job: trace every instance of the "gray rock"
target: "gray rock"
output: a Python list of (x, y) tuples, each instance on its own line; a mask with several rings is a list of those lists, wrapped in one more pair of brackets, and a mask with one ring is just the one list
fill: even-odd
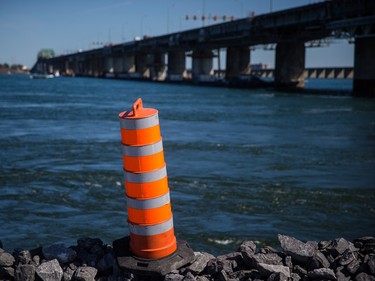
[(75, 272), (74, 276), (74, 280), (81, 281), (94, 281), (97, 273), (97, 269), (93, 267), (88, 266), (86, 267), (78, 267), (78, 268)]
[(352, 252), (348, 249), (342, 254), (338, 261), (339, 264), (343, 266), (347, 265), (353, 261), (353, 260), (357, 258), (355, 253)]
[(29, 264), (32, 260), (31, 254), (30, 251), (26, 250), (23, 250), (19, 252), (18, 255), (17, 259), (18, 263), (25, 264)]
[(229, 275), (230, 280), (231, 279), (238, 280), (250, 280), (254, 278), (255, 277), (259, 277), (259, 271), (255, 270), (241, 270), (234, 272)]
[(244, 261), (241, 253), (237, 252), (233, 252), (226, 255), (220, 256), (217, 257), (218, 260), (223, 263), (223, 269), (227, 272), (229, 273), (235, 270), (239, 267), (241, 267), (244, 265)]
[(113, 268), (114, 265), (116, 261), (115, 262), (115, 258), (112, 252), (108, 252), (100, 259), (97, 265), (98, 269), (98, 271), (105, 271), (110, 269)]
[(375, 277), (363, 272), (361, 273), (360, 273), (355, 277), (355, 281), (375, 281)]
[(69, 248), (68, 248), (62, 243), (55, 243), (42, 249), (44, 257), (48, 260), (56, 259), (61, 263), (68, 263), (72, 261), (76, 258), (77, 254), (73, 249)]
[(34, 266), (30, 264), (19, 264), (16, 269), (15, 274), (15, 281), (34, 281), (35, 279), (35, 274), (36, 270), (35, 266)]
[(196, 279), (196, 281), (211, 281), (205, 276), (197, 276)]
[(374, 252), (375, 246), (375, 238), (373, 237), (368, 236), (366, 237), (359, 238), (354, 240), (354, 243), (355, 247), (359, 248), (361, 253), (366, 254), (373, 252)]
[(332, 242), (333, 241), (320, 241), (318, 244), (318, 246), (319, 250), (323, 250), (331, 246)]
[(265, 254), (273, 253), (277, 253), (278, 251), (272, 247), (270, 246), (265, 246), (261, 248), (259, 252)]
[(337, 270), (339, 271), (336, 271), (336, 275), (337, 281), (350, 281), (351, 279), (351, 277), (350, 276), (346, 276), (341, 270)]
[(2, 252), (1, 254), (0, 252), (0, 266), (3, 267), (12, 267), (15, 262), (15, 258), (11, 254), (6, 252)]
[(301, 279), (301, 277), (296, 273), (291, 273), (291, 281), (300, 281)]
[(375, 275), (375, 255), (371, 255), (369, 258), (368, 262), (367, 263), (369, 270), (371, 274)]
[(254, 254), (256, 250), (256, 244), (252, 241), (246, 241), (244, 242), (239, 246), (237, 251), (240, 252), (245, 252), (252, 253)]
[(196, 281), (195, 277), (194, 276), (191, 272), (187, 272), (183, 279), (183, 281)]
[(256, 264), (263, 263), (273, 265), (281, 265), (283, 264), (283, 260), (282, 259), (279, 255), (274, 253), (270, 253), (266, 254), (261, 253), (259, 254), (255, 254), (254, 256), (254, 260)]
[(304, 243), (292, 237), (284, 235), (278, 234), (278, 238), (281, 244), (281, 246), (287, 255), (289, 255), (298, 262), (302, 263), (306, 263), (309, 259), (315, 255), (317, 251), (317, 244), (308, 243)]
[(318, 268), (320, 269), (315, 269), (311, 271), (308, 272), (308, 277), (313, 280), (337, 280), (337, 279), (333, 270), (328, 268)]
[(230, 279), (226, 271), (225, 270), (221, 270), (218, 274), (216, 279), (222, 281), (229, 281)]
[(307, 270), (298, 265), (295, 265), (294, 268), (294, 272), (298, 274), (301, 277), (307, 276)]
[(286, 256), (285, 259), (285, 263), (284, 265), (288, 267), (289, 267), (290, 271), (291, 270), (293, 269), (293, 265), (291, 256)]
[(206, 272), (211, 275), (215, 274), (219, 272), (223, 269), (223, 263), (217, 259), (211, 259), (213, 260), (209, 260), (206, 267)]
[(345, 266), (345, 267), (348, 272), (353, 275), (354, 274), (355, 274), (360, 267), (361, 264), (359, 260), (354, 260), (349, 264)]
[(245, 263), (251, 268), (257, 268), (258, 264), (260, 263), (278, 265), (282, 265), (283, 263), (282, 259), (278, 254), (272, 253), (264, 254), (266, 253), (262, 253), (252, 254), (251, 252), (249, 256), (248, 253), (242, 253)]
[[(0, 280), (2, 280), (3, 278), (12, 278), (10, 279), (14, 278), (15, 274), (15, 271), (13, 267), (0, 267)], [(4, 279), (6, 280), (8, 279)]]
[(208, 261), (215, 258), (213, 255), (203, 252), (204, 253), (198, 252), (194, 252), (195, 256), (195, 258), (194, 262), (190, 265), (186, 267), (186, 271), (189, 271), (196, 275), (200, 273), (206, 268)]
[(286, 277), (283, 273), (279, 272), (275, 273), (273, 273), (268, 277), (267, 281), (288, 281), (288, 277)]
[(177, 273), (179, 272), (174, 271), (174, 272), (169, 273), (164, 277), (164, 281), (182, 281), (184, 278), (184, 276)]
[(338, 238), (333, 241), (332, 245), (328, 248), (327, 249), (332, 255), (335, 258), (340, 255), (341, 255), (346, 251), (349, 249), (349, 243), (346, 239), (342, 238)]
[(36, 266), (39, 266), (40, 264), (40, 257), (37, 255), (33, 257), (32, 260), (32, 264)]
[(330, 263), (327, 259), (322, 253), (318, 251), (310, 260), (308, 264), (308, 270), (311, 270), (319, 268), (328, 268), (330, 267)]
[(63, 271), (57, 259), (54, 259), (43, 263), (36, 268), (36, 272), (39, 277), (44, 281), (57, 281), (61, 280), (63, 275)]
[(287, 277), (289, 278), (290, 276), (290, 272), (289, 267), (288, 267), (281, 265), (273, 265), (261, 263), (259, 263), (258, 266), (259, 271), (261, 275), (261, 276), (266, 278), (270, 276), (273, 273), (282, 273)]
[(67, 265), (63, 270), (63, 275), (62, 280), (65, 281), (71, 281), (73, 278), (76, 268), (77, 270), (77, 266), (75, 266), (72, 262), (71, 265), (70, 263), (68, 267)]
[(334, 264), (335, 262), (335, 258), (331, 255), (330, 254), (326, 254), (325, 256), (329, 262), (330, 264)]

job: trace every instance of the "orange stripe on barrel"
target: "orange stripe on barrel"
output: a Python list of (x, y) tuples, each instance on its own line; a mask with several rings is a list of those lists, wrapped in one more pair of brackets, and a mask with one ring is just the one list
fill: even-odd
[(131, 223), (136, 224), (155, 224), (160, 223), (169, 219), (172, 217), (171, 207), (170, 203), (169, 203), (165, 205), (157, 208), (147, 209), (136, 209), (129, 207), (127, 208), (128, 212), (128, 219)]
[(121, 129), (121, 133), (122, 143), (126, 145), (145, 145), (157, 142), (161, 139), (160, 130), (160, 126), (158, 123), (158, 125), (144, 129), (132, 130)]
[(128, 197), (144, 199), (147, 198), (152, 198), (160, 196), (164, 194), (169, 191), (167, 176), (159, 180), (151, 182), (137, 183), (129, 182), (125, 181), (125, 184), (126, 194)]
[(130, 234), (130, 244), (132, 252), (137, 256), (148, 259), (157, 259), (165, 257), (175, 252), (177, 248), (175, 235), (174, 234), (174, 227), (164, 233), (150, 236), (143, 236), (131, 233)]
[(160, 152), (147, 156), (131, 156), (123, 155), (123, 159), (124, 167), (125, 170), (131, 172), (145, 172), (160, 169), (165, 166), (164, 157), (164, 153), (165, 152), (161, 151)]

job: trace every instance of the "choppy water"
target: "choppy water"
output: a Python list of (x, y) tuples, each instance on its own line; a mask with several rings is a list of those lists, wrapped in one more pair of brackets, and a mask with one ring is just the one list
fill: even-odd
[[(31, 248), (61, 240), (71, 246), (77, 238), (84, 236), (98, 237), (109, 243), (128, 234), (123, 179), (118, 113), (128, 109), (138, 97), (142, 97), (144, 106), (158, 109), (171, 191), (176, 236), (180, 240), (187, 240), (194, 250), (222, 254), (235, 250), (242, 240), (254, 240), (271, 245), (277, 245), (277, 233), (283, 233), (305, 240), (322, 240), (343, 237), (348, 239), (375, 234), (375, 100), (330, 95), (279, 93), (272, 90), (243, 90), (81, 78), (63, 78), (44, 80), (29, 80), (27, 76), (0, 75), (0, 239), (8, 250), (18, 247)], [(318, 88), (325, 83), (330, 87), (348, 87), (348, 81), (321, 81), (308, 82)]]

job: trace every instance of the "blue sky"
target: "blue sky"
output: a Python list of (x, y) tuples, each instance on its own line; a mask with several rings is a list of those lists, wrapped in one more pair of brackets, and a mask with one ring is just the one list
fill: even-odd
[[(119, 43), (132, 40), (134, 37), (144, 35), (156, 36), (168, 33), (195, 28), (202, 26), (202, 21), (192, 19), (193, 15), (201, 16), (203, 11), (207, 18), (206, 25), (215, 23), (211, 18), (215, 15), (221, 18), (224, 14), (228, 19), (231, 15), (237, 18), (244, 17), (252, 11), (257, 15), (288, 8), (319, 2), (312, 0), (105, 0), (67, 0), (63, 1), (45, 0), (0, 0), (0, 63), (23, 64), (31, 67), (35, 62), (38, 51), (43, 48), (52, 48), (58, 54), (62, 54), (80, 49), (85, 50), (98, 47), (102, 43)], [(323, 66), (353, 66), (354, 45), (345, 40), (338, 40), (330, 43), (330, 48), (308, 48), (306, 52), (306, 67)], [(262, 45), (251, 53), (251, 63), (265, 63), (274, 66), (274, 51), (264, 51)], [(189, 14), (189, 20), (184, 19)]]

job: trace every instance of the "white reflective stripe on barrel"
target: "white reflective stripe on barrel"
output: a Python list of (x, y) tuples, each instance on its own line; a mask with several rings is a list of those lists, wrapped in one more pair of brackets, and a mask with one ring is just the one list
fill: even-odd
[(154, 115), (149, 117), (137, 119), (128, 119), (120, 118), (120, 123), (121, 129), (132, 130), (144, 129), (149, 128), (155, 126), (159, 124), (158, 114), (156, 114)]
[(170, 219), (162, 223), (153, 225), (146, 225), (148, 226), (142, 225), (137, 225), (130, 223), (129, 224), (130, 233), (138, 235), (147, 236), (155, 235), (164, 233), (168, 231), (173, 228), (173, 217)]
[(167, 176), (166, 166), (163, 167), (163, 168), (149, 172), (139, 173), (133, 173), (125, 171), (124, 172), (125, 181), (134, 183), (138, 183), (153, 182), (162, 179)]
[(133, 156), (137, 157), (142, 156), (147, 156), (155, 154), (159, 152), (163, 151), (163, 144), (161, 139), (160, 141), (149, 145), (139, 146), (134, 146), (122, 145), (122, 149), (123, 155), (129, 156)]
[(167, 192), (167, 193), (159, 197), (144, 200), (138, 200), (131, 198), (127, 197), (127, 207), (130, 208), (128, 207), (135, 209), (144, 210), (156, 208), (161, 207), (170, 203), (170, 199), (169, 192)]

